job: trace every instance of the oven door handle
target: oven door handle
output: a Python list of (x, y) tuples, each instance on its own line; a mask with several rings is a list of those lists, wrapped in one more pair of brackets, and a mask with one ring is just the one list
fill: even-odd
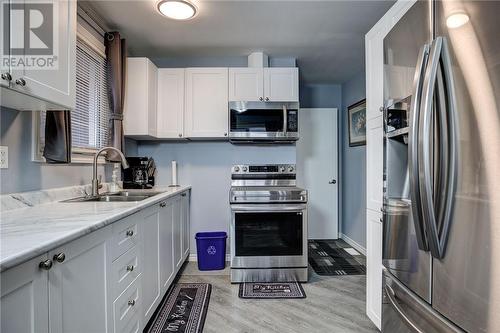
[(307, 209), (307, 205), (303, 204), (260, 204), (256, 205), (252, 204), (232, 204), (230, 209), (234, 212), (235, 211), (250, 212), (248, 211), (257, 212), (265, 212), (286, 211), (302, 211)]

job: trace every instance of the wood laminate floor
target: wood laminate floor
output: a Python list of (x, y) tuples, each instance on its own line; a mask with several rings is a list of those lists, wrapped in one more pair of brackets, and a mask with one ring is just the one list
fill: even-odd
[(204, 332), (210, 333), (243, 332), (278, 332), (282, 333), (293, 332), (377, 332), (376, 328), (365, 314), (365, 276), (318, 276), (310, 267), (309, 272), (309, 282), (302, 285), (307, 295), (307, 299), (272, 300), (239, 299), (238, 294), (239, 285), (230, 283), (229, 270), (214, 272), (199, 272), (195, 262), (188, 262), (185, 267), (179, 279), (178, 283), (197, 282), (212, 283), (212, 292)]

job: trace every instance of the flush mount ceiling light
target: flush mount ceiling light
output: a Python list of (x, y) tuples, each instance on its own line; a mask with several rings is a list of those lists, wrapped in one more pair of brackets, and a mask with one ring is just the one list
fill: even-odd
[(187, 0), (162, 0), (158, 2), (157, 7), (158, 11), (163, 15), (169, 18), (177, 20), (188, 20), (194, 17), (197, 13), (197, 9), (194, 4)]
[(446, 22), (447, 27), (452, 29), (454, 28), (458, 28), (464, 25), (469, 21), (469, 17), (466, 13), (460, 12), (452, 14), (451, 15), (447, 17)]

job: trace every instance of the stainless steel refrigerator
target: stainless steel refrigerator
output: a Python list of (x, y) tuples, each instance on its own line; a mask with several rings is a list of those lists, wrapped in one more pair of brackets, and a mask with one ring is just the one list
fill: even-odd
[(500, 1), (424, 1), (417, 1), (384, 39), (384, 165), (383, 272), (382, 332), (500, 332), (500, 14)]

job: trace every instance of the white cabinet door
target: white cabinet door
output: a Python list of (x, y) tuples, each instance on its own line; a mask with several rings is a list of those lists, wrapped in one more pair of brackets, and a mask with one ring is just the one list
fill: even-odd
[(172, 198), (173, 204), (173, 247), (172, 251), (175, 268), (175, 272), (177, 272), (183, 264), (182, 239), (182, 204), (181, 196), (179, 195)]
[(369, 38), (368, 34), (365, 41), (366, 65), (366, 107), (367, 121), (382, 115), (380, 108), (383, 107), (384, 97), (384, 80), (383, 38), (387, 33), (385, 26), (380, 25), (377, 30), (370, 31), (371, 35)]
[(178, 139), (184, 137), (183, 128), (184, 104), (184, 90), (185, 80), (184, 69), (177, 69), (163, 68), (158, 70), (158, 92), (157, 96), (158, 100), (157, 109), (157, 138), (174, 138)]
[(182, 232), (182, 256), (184, 260), (188, 257), (190, 250), (190, 241), (191, 237), (190, 230), (190, 193), (191, 192), (187, 191), (181, 194), (181, 210)]
[(167, 200), (161, 203), (160, 202), (159, 217), (159, 251), (160, 273), (160, 284), (162, 292), (166, 292), (174, 278), (174, 266), (172, 250), (173, 246), (173, 200)]
[(299, 100), (299, 91), (298, 68), (264, 68), (264, 99), (267, 101), (290, 102), (295, 102)]
[(159, 207), (156, 205), (148, 209), (142, 222), (142, 255), (143, 259), (142, 286), (143, 299), (142, 303), (143, 313), (143, 320), (146, 324), (154, 312), (161, 298), (159, 253), (159, 236), (160, 232), (159, 227)]
[(124, 114), (124, 118), (123, 122), (124, 128), (124, 135), (139, 139), (142, 138), (155, 137), (157, 129), (157, 79), (158, 71), (155, 65), (147, 58), (127, 58), (127, 77), (125, 93)]
[(381, 211), (383, 200), (383, 122), (382, 115), (378, 117), (370, 120), (369, 119), (366, 126), (367, 134), (367, 145), (366, 150), (367, 168), (367, 184), (366, 182), (367, 193), (366, 197), (367, 203), (367, 208), (376, 211)]
[(1, 281), (0, 311), (1, 309), (0, 331), (6, 333), (15, 333), (19, 332), (34, 333), (41, 333), (48, 332), (48, 271), (39, 268), (39, 263), (48, 260), (47, 254), (45, 254), (13, 268), (1, 273), (0, 277)]
[[(50, 333), (79, 332), (112, 332), (112, 304), (110, 298), (111, 292), (109, 286), (111, 275), (108, 263), (110, 258), (106, 240), (111, 237), (111, 228), (104, 228), (69, 243), (49, 252), (49, 258), (53, 259), (54, 265), (49, 271), (49, 329)], [(59, 255), (61, 263), (55, 259)]]
[(381, 213), (367, 210), (367, 235), (370, 235), (367, 238), (367, 260), (366, 264), (367, 268), (367, 297), (366, 308), (367, 314), (380, 330), (381, 328), (381, 314), (382, 292), (382, 224), (380, 220), (382, 217)]
[(185, 121), (184, 128), (186, 136), (192, 138), (223, 138), (227, 137), (228, 131), (228, 68), (187, 68), (185, 71), (186, 76), (185, 107)]
[[(70, 110), (75, 108), (76, 97), (75, 93), (76, 85), (76, 78), (75, 74), (76, 66), (76, 23), (77, 3), (74, 1), (62, 0), (48, 0), (52, 6), (57, 25), (54, 27), (55, 31), (53, 43), (53, 47), (58, 47), (54, 51), (57, 60), (55, 69), (31, 69), (27, 65), (12, 71), (12, 78), (11, 87), (15, 90), (58, 105)], [(24, 37), (20, 35), (25, 29), (17, 27), (11, 25), (11, 45), (14, 41), (24, 40), (25, 56), (30, 56), (28, 45)], [(47, 42), (40, 39), (41, 43), (48, 45)]]
[(263, 76), (263, 68), (229, 68), (229, 101), (263, 101), (264, 97)]

